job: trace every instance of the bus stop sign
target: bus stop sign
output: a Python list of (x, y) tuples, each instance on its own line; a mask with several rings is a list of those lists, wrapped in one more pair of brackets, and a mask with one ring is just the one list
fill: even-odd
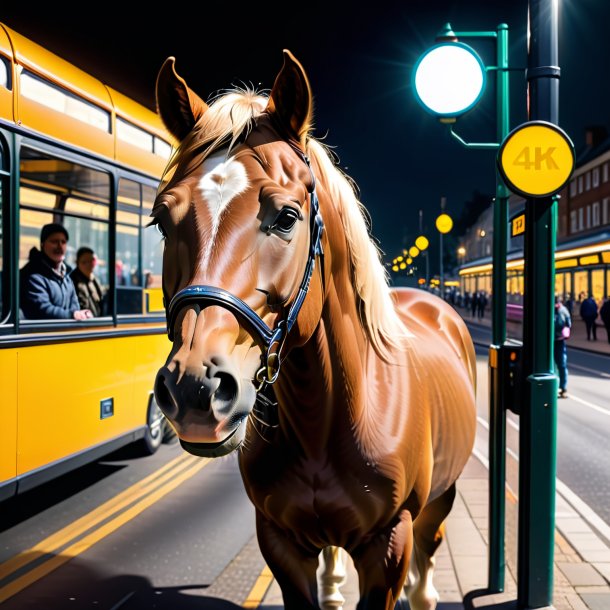
[(545, 197), (557, 193), (566, 183), (572, 174), (575, 163), (574, 146), (566, 133), (554, 124), (544, 121), (530, 121), (519, 126), (508, 135), (500, 147), (497, 160), (501, 175), (507, 186), (516, 193), (525, 197)]

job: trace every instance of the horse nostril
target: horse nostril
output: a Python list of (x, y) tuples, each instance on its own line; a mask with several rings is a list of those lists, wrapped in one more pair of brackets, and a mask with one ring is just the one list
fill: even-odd
[(230, 410), (234, 403), (238, 393), (238, 387), (236, 379), (230, 374), (223, 372), (217, 372), (215, 376), (219, 383), (219, 384), (211, 399), (213, 409), (216, 413), (227, 414)]
[(167, 386), (165, 377), (162, 373), (158, 373), (155, 381), (154, 390), (155, 401), (166, 416), (171, 415), (176, 409), (174, 401), (172, 399), (171, 394)]

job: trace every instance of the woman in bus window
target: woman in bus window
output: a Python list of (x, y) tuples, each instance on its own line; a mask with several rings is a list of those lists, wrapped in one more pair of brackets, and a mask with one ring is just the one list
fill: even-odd
[(94, 274), (94, 270), (97, 264), (97, 259), (93, 250), (87, 246), (83, 246), (77, 251), (76, 260), (76, 268), (69, 274), (75, 286), (79, 303), (81, 308), (90, 310), (95, 318), (104, 315), (104, 292), (98, 280)]
[(92, 312), (88, 309), (81, 309), (79, 304), (74, 285), (68, 274), (69, 270), (64, 261), (69, 237), (66, 229), (60, 224), (52, 223), (43, 226), (41, 232), (41, 249), (32, 248), (29, 255), (29, 261), (22, 269), (20, 273), (20, 306), (25, 317), (31, 319), (69, 319), (84, 320), (92, 317)]

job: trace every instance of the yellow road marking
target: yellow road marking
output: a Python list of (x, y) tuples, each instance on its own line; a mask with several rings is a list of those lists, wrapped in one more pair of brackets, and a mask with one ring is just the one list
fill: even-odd
[(260, 604), (271, 584), (273, 579), (273, 576), (268, 566), (266, 564), (242, 606), (245, 608), (257, 608)]
[(60, 555), (55, 556), (34, 568), (0, 589), (0, 603), (16, 594), (85, 551), (132, 519), (153, 504), (198, 472), (212, 460), (199, 458), (196, 463), (168, 482), (96, 530), (92, 532), (62, 551)]
[(0, 581), (23, 566), (45, 555), (54, 551), (131, 503), (142, 497), (174, 474), (174, 470), (187, 463), (198, 459), (191, 456), (182, 454), (164, 466), (125, 490), (90, 512), (28, 549), (0, 564)]

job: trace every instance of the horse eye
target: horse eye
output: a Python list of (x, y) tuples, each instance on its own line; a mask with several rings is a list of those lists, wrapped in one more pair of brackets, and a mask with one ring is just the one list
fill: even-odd
[(285, 207), (280, 212), (270, 228), (283, 233), (288, 233), (291, 231), (295, 224), (301, 217), (296, 209), (289, 207)]
[(164, 229), (160, 223), (158, 222), (156, 223), (155, 224), (156, 230), (162, 235), (163, 239), (167, 239), (167, 235)]

